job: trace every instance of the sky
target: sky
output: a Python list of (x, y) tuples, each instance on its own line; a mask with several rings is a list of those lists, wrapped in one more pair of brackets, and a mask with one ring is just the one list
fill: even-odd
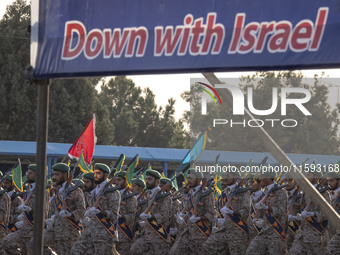
[[(136, 85), (142, 88), (149, 87), (155, 95), (156, 104), (160, 106), (165, 106), (169, 98), (173, 97), (176, 101), (175, 108), (176, 109), (175, 116), (176, 120), (180, 118), (185, 110), (189, 110), (190, 106), (180, 97), (181, 93), (190, 89), (190, 78), (203, 78), (203, 75), (199, 73), (193, 73), (189, 74), (155, 75), (143, 75), (127, 76), (134, 81)], [(307, 77), (312, 78), (314, 74), (321, 75), (323, 72), (330, 77), (335, 78), (340, 78), (340, 69), (325, 69), (323, 70), (310, 70), (301, 72)], [(340, 84), (338, 84), (339, 87), (329, 87), (329, 102), (332, 107), (336, 105), (340, 92)], [(252, 73), (250, 72), (230, 72), (228, 73), (216, 73), (217, 78), (232, 78), (239, 77), (242, 75), (247, 75)], [(13, 0), (0, 0), (0, 17), (2, 17), (5, 12), (7, 4), (12, 4)]]

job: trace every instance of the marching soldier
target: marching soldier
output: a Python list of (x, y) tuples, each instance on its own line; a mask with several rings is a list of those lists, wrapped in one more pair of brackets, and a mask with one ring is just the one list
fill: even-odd
[(134, 230), (136, 239), (140, 237), (142, 233), (142, 232), (146, 226), (146, 223), (139, 217), (142, 212), (147, 208), (147, 201), (145, 197), (145, 189), (146, 185), (143, 179), (139, 178), (136, 178), (132, 179), (132, 191), (133, 193), (137, 193), (136, 197), (137, 199), (137, 209), (135, 219), (135, 225)]
[[(264, 194), (261, 188), (261, 184), (260, 182), (257, 174), (248, 177), (249, 179), (250, 191), (251, 195), (250, 198), (250, 211), (248, 220), (249, 232), (249, 243), (252, 241), (261, 230), (263, 223), (263, 215), (259, 215), (255, 216), (256, 215), (256, 211), (255, 204), (256, 204), (261, 201), (264, 195)], [(259, 219), (258, 219), (254, 217), (259, 217)]]
[[(22, 213), (23, 221), (17, 222), (16, 226), (18, 230), (6, 236), (3, 241), (3, 248), (7, 254), (14, 255), (25, 254), (32, 255), (31, 240), (33, 236), (34, 212), (35, 198), (34, 194), (35, 188), (35, 180), (36, 164), (30, 164), (26, 173), (27, 177), (28, 189), (23, 202), (17, 209)], [(48, 214), (49, 206), (48, 199), (49, 201), (47, 189), (45, 192), (45, 199), (44, 218), (46, 218)]]
[[(339, 215), (340, 215), (340, 176), (338, 173), (334, 172), (330, 172), (327, 174), (328, 180), (328, 185), (330, 189), (330, 201), (332, 205)], [(334, 234), (332, 238), (328, 244), (326, 250), (326, 254), (332, 254), (340, 255), (340, 232), (338, 231)], [(332, 231), (331, 228), (330, 227), (330, 232)], [(334, 230), (333, 230), (334, 233), (336, 231)]]
[(135, 241), (130, 250), (131, 254), (167, 254), (169, 247), (169, 239), (168, 234), (166, 230), (169, 224), (170, 210), (171, 201), (169, 196), (164, 196), (159, 186), (161, 177), (160, 173), (154, 170), (146, 170), (146, 186), (149, 191), (148, 200), (148, 206), (145, 211), (140, 214), (140, 218), (147, 224), (145, 228), (144, 233), (140, 238)]
[(94, 173), (93, 172), (89, 173), (85, 173), (83, 176), (84, 186), (84, 192), (85, 206), (87, 210), (90, 206), (90, 203), (91, 199), (93, 196), (94, 191), (96, 184), (95, 186), (94, 179)]
[(121, 201), (120, 206), (119, 217), (117, 222), (118, 234), (119, 237), (117, 245), (117, 251), (122, 255), (128, 255), (134, 238), (134, 233), (135, 217), (137, 209), (137, 199), (134, 194), (127, 190), (127, 182), (126, 177), (127, 171), (120, 171), (115, 174), (115, 184), (120, 187)]
[[(214, 208), (214, 194), (212, 192), (205, 196), (201, 196), (205, 189), (202, 185), (203, 174), (193, 169), (189, 169), (188, 175), (187, 177), (188, 183), (191, 189), (187, 197), (187, 201), (184, 210), (187, 214), (183, 215), (179, 214), (177, 220), (178, 224), (184, 224), (187, 220), (187, 226), (186, 228), (177, 239), (170, 251), (170, 255), (181, 254), (204, 254), (202, 246), (210, 235), (213, 221), (215, 213)], [(199, 201), (197, 201), (197, 196), (200, 196)]]
[(300, 209), (301, 201), (301, 193), (299, 189), (293, 179), (290, 178), (287, 180), (288, 184), (286, 187), (288, 198), (287, 204), (288, 206), (287, 211), (288, 209), (288, 220), (287, 241), (287, 249), (290, 250), (296, 234), (298, 232), (300, 225), (301, 222), (297, 220), (297, 214), (301, 212), (301, 207)]
[(17, 229), (15, 225), (19, 220), (18, 221), (18, 217), (20, 214), (20, 210), (19, 212), (18, 208), (23, 202), (21, 198), (18, 194), (13, 188), (13, 179), (12, 175), (7, 175), (3, 177), (3, 188), (5, 188), (11, 200), (11, 206), (9, 222), (7, 228), (8, 232), (15, 232)]
[(249, 230), (247, 223), (247, 219), (249, 214), (249, 194), (247, 191), (239, 193), (232, 198), (228, 198), (238, 187), (237, 179), (241, 177), (238, 172), (227, 172), (222, 175), (221, 184), (223, 190), (218, 200), (218, 211), (219, 215), (218, 224), (218, 229), (204, 242), (203, 247), (205, 251), (205, 254), (218, 254), (224, 251), (227, 251), (227, 253), (235, 255), (239, 254), (241, 255), (245, 254), (248, 242)]
[[(301, 205), (302, 203), (302, 211), (300, 216), (300, 220), (302, 220), (300, 229), (296, 235), (291, 248), (289, 254), (293, 255), (300, 254), (323, 254), (329, 237), (327, 226), (328, 222), (317, 208), (313, 205), (311, 200), (306, 194), (302, 194)], [(323, 175), (317, 171), (313, 172), (309, 171), (304, 173), (306, 178), (317, 188), (322, 188), (318, 186), (323, 182), (318, 183), (318, 179)], [(329, 201), (329, 197), (326, 191), (322, 193), (325, 199)]]
[[(169, 225), (167, 231), (169, 233), (171, 240), (169, 241), (171, 241), (170, 245), (172, 246), (175, 240), (178, 230), (176, 219), (176, 214), (179, 213), (179, 202), (177, 199), (173, 199), (173, 196), (170, 196), (171, 200), (170, 199), (171, 204), (170, 219)], [(160, 188), (163, 189), (164, 192), (170, 192), (173, 194), (172, 189), (173, 191), (173, 186), (170, 179), (165, 177), (162, 177), (160, 180)], [(169, 183), (171, 184), (165, 187), (164, 187), (167, 183)]]
[(45, 242), (45, 250), (50, 242), (54, 246), (58, 255), (69, 254), (69, 253), (74, 243), (80, 236), (80, 231), (82, 230), (82, 226), (79, 220), (84, 216), (85, 210), (85, 205), (83, 193), (79, 187), (71, 192), (69, 190), (76, 186), (70, 181), (70, 169), (68, 165), (64, 163), (58, 163), (52, 166), (54, 176), (54, 180), (58, 186), (60, 186), (55, 195), (54, 206), (56, 210), (53, 218), (46, 221), (52, 231), (46, 231), (44, 236)]
[[(2, 243), (7, 233), (7, 226), (9, 222), (11, 205), (10, 198), (7, 192), (1, 187), (0, 188), (0, 243)], [(0, 255), (4, 255), (6, 254), (3, 248), (3, 244), (1, 245), (0, 246)], [(2, 178), (5, 179), (6, 176)]]
[(246, 254), (252, 255), (257, 254), (285, 254), (286, 250), (286, 233), (287, 211), (287, 197), (285, 191), (281, 189), (275, 189), (277, 184), (274, 181), (276, 176), (274, 172), (266, 172), (259, 176), (261, 185), (264, 190), (265, 195), (261, 201), (255, 205), (256, 209), (260, 210), (260, 214), (263, 214), (263, 225), (259, 233), (252, 241), (247, 249)]
[(116, 189), (111, 187), (111, 181), (108, 183), (108, 177), (111, 171), (107, 165), (100, 163), (96, 163), (94, 167), (94, 176), (95, 184), (97, 184), (92, 200), (94, 201), (91, 207), (86, 212), (85, 216), (89, 217), (90, 221), (89, 225), (84, 231), (79, 239), (73, 245), (71, 253), (75, 255), (80, 255), (92, 253), (93, 254), (118, 254), (115, 247), (115, 241), (117, 238), (117, 234), (115, 230), (115, 224), (118, 218), (120, 201), (121, 199), (120, 192)]

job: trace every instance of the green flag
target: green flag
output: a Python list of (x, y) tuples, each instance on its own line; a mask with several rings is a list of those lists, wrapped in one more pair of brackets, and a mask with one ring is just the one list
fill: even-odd
[(83, 151), (82, 151), (79, 157), (78, 165), (80, 169), (83, 173), (88, 173), (93, 172), (88, 166), (84, 158)]
[(23, 192), (22, 176), (22, 172), (20, 159), (18, 159), (18, 163), (17, 164), (12, 170), (13, 182), (14, 186), (19, 190), (17, 191)]
[(113, 168), (116, 169), (116, 172), (120, 172), (125, 160), (125, 155), (123, 154), (121, 154), (119, 158), (117, 160)]
[(137, 154), (129, 163), (127, 166), (127, 169), (126, 180), (129, 188), (133, 187), (132, 186), (132, 180), (135, 168), (138, 164), (139, 160), (139, 155)]

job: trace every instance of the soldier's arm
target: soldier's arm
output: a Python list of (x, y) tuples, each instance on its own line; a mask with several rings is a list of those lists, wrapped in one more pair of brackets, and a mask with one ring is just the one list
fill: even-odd
[(283, 214), (286, 214), (287, 210), (287, 198), (285, 193), (283, 190), (279, 190), (279, 191), (275, 193), (275, 203), (271, 204), (270, 205), (270, 209), (274, 217), (278, 217)]
[[(167, 196), (167, 197), (159, 199), (157, 202), (157, 211), (156, 209), (154, 214), (153, 214), (158, 224), (164, 224), (169, 222), (169, 218), (171, 209), (171, 200), (169, 196)], [(154, 206), (156, 206), (155, 204)]]
[(72, 194), (72, 198), (75, 205), (75, 209), (72, 209), (72, 213), (76, 221), (80, 220), (84, 215), (86, 210), (85, 207), (85, 203), (83, 193), (80, 189), (81, 188), (77, 188), (76, 190), (71, 193)]
[(12, 215), (13, 219), (13, 223), (17, 222), (17, 217), (22, 213), (16, 208), (19, 208), (17, 207), (23, 203), (22, 199), (19, 196), (14, 199), (13, 200), (11, 206), (12, 207), (14, 208), (14, 214)]
[(243, 192), (239, 197), (240, 201), (240, 205), (235, 212), (236, 213), (240, 216), (241, 219), (247, 219), (249, 215), (250, 207), (250, 202), (249, 204), (250, 196), (248, 192)]
[(129, 198), (127, 202), (126, 209), (127, 209), (124, 215), (123, 216), (125, 217), (126, 223), (127, 224), (130, 226), (132, 226), (134, 222), (136, 213), (137, 213), (137, 199), (134, 195), (133, 197)]
[(6, 222), (7, 220), (10, 208), (10, 202), (8, 198), (7, 200), (7, 196), (9, 198), (7, 193), (3, 193), (0, 197), (0, 222)]
[(48, 191), (45, 189), (44, 199), (45, 201), (44, 216), (45, 219), (48, 217), (49, 209), (50, 208), (49, 197)]
[(201, 198), (201, 200), (203, 203), (202, 208), (203, 206), (204, 214), (200, 217), (204, 220), (208, 220), (210, 223), (214, 218), (215, 214), (214, 201), (214, 195), (215, 194), (211, 193), (210, 194)]
[(106, 194), (107, 198), (107, 202), (108, 206), (105, 211), (105, 217), (110, 220), (114, 223), (117, 221), (118, 217), (119, 210), (120, 206), (121, 199), (121, 195), (119, 191), (113, 191), (115, 192), (110, 192)]

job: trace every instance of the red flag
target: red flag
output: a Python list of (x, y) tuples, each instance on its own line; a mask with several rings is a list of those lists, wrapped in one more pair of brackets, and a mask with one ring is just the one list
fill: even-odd
[(90, 164), (94, 151), (94, 147), (97, 141), (97, 138), (95, 134), (95, 114), (93, 114), (93, 116), (81, 134), (71, 147), (68, 152), (68, 156), (71, 158), (75, 158), (78, 160), (81, 153), (83, 151), (84, 158), (87, 163)]

